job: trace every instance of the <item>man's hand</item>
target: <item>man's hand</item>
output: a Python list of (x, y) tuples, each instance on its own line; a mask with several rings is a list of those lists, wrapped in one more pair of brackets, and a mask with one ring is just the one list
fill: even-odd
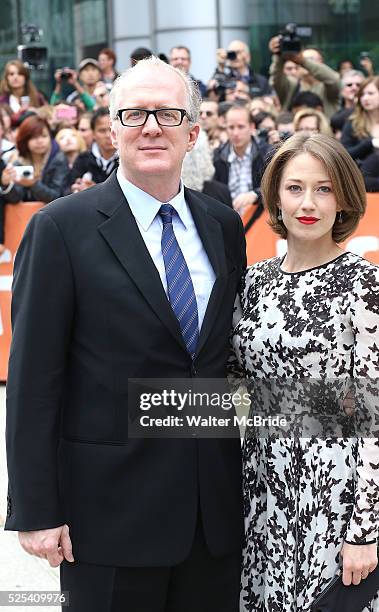
[(224, 67), (226, 62), (227, 56), (225, 49), (221, 48), (218, 48), (216, 51), (216, 60), (218, 68), (222, 70)]
[(281, 37), (282, 36), (278, 35), (270, 39), (268, 46), (272, 54), (279, 55), (280, 53), (280, 45)]
[(253, 191), (249, 191), (249, 192), (238, 195), (233, 201), (233, 209), (241, 215), (239, 216), (243, 216), (247, 209), (252, 205), (256, 203), (258, 199), (258, 195)]
[(376, 543), (364, 545), (352, 545), (345, 542), (340, 553), (343, 560), (343, 569), (342, 580), (344, 585), (348, 586), (352, 584), (357, 585), (364, 579), (375, 569), (378, 563), (377, 552), (377, 545)]
[(43, 559), (47, 559), (51, 567), (58, 567), (64, 559), (70, 562), (74, 562), (71, 540), (69, 534), (69, 526), (66, 524), (56, 528), (26, 532), (19, 532), (19, 541), (24, 550), (30, 554), (37, 556)]

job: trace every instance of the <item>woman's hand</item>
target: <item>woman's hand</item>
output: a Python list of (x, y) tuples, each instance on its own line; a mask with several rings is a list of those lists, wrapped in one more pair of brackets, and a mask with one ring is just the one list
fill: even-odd
[(13, 165), (9, 164), (8, 164), (3, 171), (1, 175), (1, 184), (5, 187), (6, 187), (12, 183), (16, 182), (17, 176), (16, 170), (15, 169)]
[(377, 550), (377, 543), (362, 545), (354, 545), (344, 542), (341, 552), (343, 562), (343, 568), (342, 581), (345, 586), (353, 585), (357, 585), (364, 579), (375, 569), (378, 563)]

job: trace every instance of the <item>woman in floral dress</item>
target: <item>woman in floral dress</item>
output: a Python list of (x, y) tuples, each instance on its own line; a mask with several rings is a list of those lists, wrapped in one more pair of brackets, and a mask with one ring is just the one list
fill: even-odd
[[(352, 234), (365, 210), (365, 188), (359, 170), (341, 145), (333, 139), (322, 135), (308, 136), (301, 132), (285, 142), (275, 154), (266, 170), (262, 184), (262, 193), (274, 231), (287, 240), (287, 255), (261, 262), (248, 268), (240, 292), (240, 302), (236, 307), (231, 370), (250, 381), (268, 380), (371, 380), (378, 390), (379, 361), (379, 268), (359, 256), (341, 249), (339, 243)], [(247, 434), (243, 445), (246, 537), (242, 576), (241, 607), (242, 612), (309, 612), (315, 599), (341, 568), (344, 584), (359, 584), (377, 565), (377, 541), (379, 522), (379, 441), (368, 433), (364, 437), (262, 437)], [(378, 611), (376, 598), (368, 609)]]

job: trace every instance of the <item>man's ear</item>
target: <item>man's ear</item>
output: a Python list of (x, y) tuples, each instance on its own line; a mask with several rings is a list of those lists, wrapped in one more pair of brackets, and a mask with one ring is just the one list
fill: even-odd
[(111, 137), (112, 144), (115, 149), (118, 149), (117, 134), (116, 130), (115, 121), (111, 121), (111, 125), (110, 129)]
[(194, 147), (198, 138), (200, 130), (200, 125), (196, 124), (189, 129), (188, 138), (187, 152), (191, 151)]

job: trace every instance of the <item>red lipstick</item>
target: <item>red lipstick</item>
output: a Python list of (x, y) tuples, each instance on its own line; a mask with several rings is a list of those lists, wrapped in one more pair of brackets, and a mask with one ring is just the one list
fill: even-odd
[(312, 224), (316, 223), (319, 219), (314, 217), (300, 217), (296, 219), (300, 220), (298, 221), (304, 224)]

